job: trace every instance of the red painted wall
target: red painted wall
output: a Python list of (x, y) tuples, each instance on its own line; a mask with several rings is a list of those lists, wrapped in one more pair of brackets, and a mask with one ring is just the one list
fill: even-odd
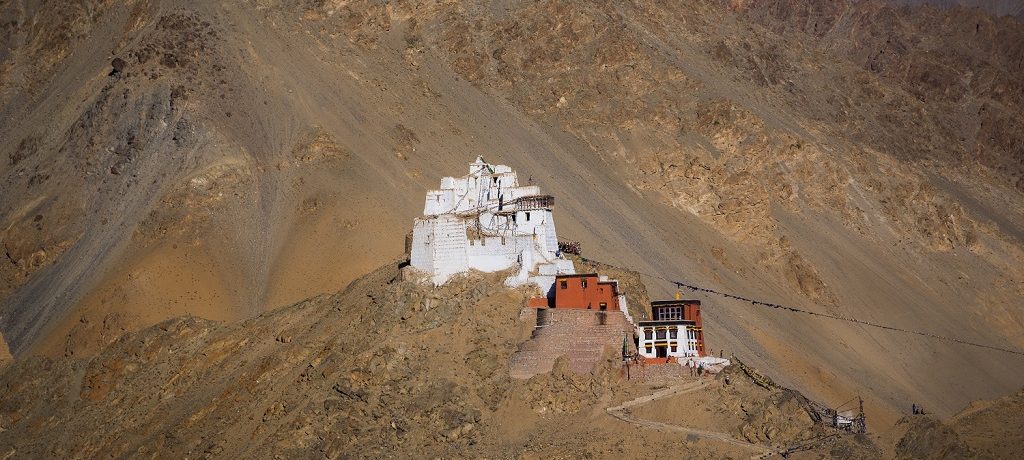
[(606, 310), (618, 310), (618, 294), (615, 283), (611, 281), (601, 282), (597, 274), (586, 274), (584, 275), (565, 275), (557, 276), (555, 283), (554, 308), (571, 308), (600, 310), (601, 303), (606, 303)]
[(684, 309), (684, 319), (695, 321), (695, 325), (697, 328), (696, 332), (697, 346), (699, 356), (706, 356), (705, 345), (704, 345), (702, 321), (700, 311), (700, 302), (687, 304)]

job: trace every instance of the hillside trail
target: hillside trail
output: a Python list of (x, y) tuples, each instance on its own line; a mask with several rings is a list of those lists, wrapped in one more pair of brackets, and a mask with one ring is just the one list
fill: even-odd
[(683, 426), (663, 423), (639, 418), (633, 415), (629, 409), (643, 405), (660, 399), (689, 393), (704, 389), (710, 386), (708, 381), (700, 380), (695, 382), (686, 382), (642, 396), (613, 407), (607, 407), (605, 412), (618, 419), (641, 427), (664, 431), (672, 431), (707, 439), (718, 441), (733, 445), (758, 451), (751, 459), (759, 459), (768, 458), (774, 455), (776, 451), (767, 446), (746, 442), (735, 438), (726, 433), (705, 430)]

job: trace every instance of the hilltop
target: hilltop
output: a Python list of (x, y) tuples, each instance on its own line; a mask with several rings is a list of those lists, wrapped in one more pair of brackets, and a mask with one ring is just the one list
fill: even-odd
[[(359, 279), (338, 293), (318, 296), (241, 322), (220, 323), (193, 317), (179, 317), (121, 337), (92, 357), (28, 357), (0, 370), (0, 453), (6, 456), (91, 458), (100, 456), (249, 457), (289, 456), (360, 457), (391, 455), (414, 457), (635, 457), (654, 448), (682, 451), (690, 458), (744, 457), (806, 444), (790, 458), (878, 458), (883, 451), (916, 458), (952, 452), (1007, 456), (1022, 434), (1013, 427), (1020, 412), (1021, 394), (995, 402), (979, 403), (948, 426), (924, 416), (902, 419), (898, 444), (878, 446), (878, 437), (832, 432), (812, 420), (807, 397), (790, 389), (756, 384), (735, 365), (713, 378), (646, 378), (639, 367), (628, 381), (612, 348), (591, 372), (573, 373), (564, 359), (549, 373), (522, 380), (509, 378), (508, 363), (518, 344), (529, 338), (535, 318), (524, 307), (530, 290), (501, 287), (505, 273), (460, 275), (441, 289), (406, 280), (396, 264), (389, 264)], [(1008, 427), (993, 433), (992, 426)]]
[[(966, 9), (894, 8), (880, 1), (796, 2), (697, 1), (669, 10), (660, 2), (497, 2), (257, 1), (221, 4), (175, 0), (93, 1), (75, 3), (15, 1), (0, 6), (0, 236), (0, 330), (13, 355), (56, 366), (51, 373), (74, 382), (75, 366), (132, 344), (133, 333), (156, 334), (165, 320), (191, 315), (200, 332), (223, 320), (240, 336), (282, 307), (333, 292), (400, 255), (412, 218), (421, 214), (423, 192), (478, 155), (508, 165), (555, 197), (560, 235), (581, 242), (585, 257), (638, 271), (651, 299), (674, 295), (667, 278), (812, 310), (1013, 349), (1024, 349), (1024, 116), (1024, 27), (1019, 20)], [(709, 346), (742, 356), (773, 379), (818, 401), (840, 402), (862, 393), (872, 419), (889, 428), (916, 402), (946, 419), (974, 400), (999, 398), (1020, 390), (1024, 360), (983, 349), (758, 308), (732, 299), (703, 299)], [(361, 321), (336, 330), (341, 337), (368, 326)], [(362, 321), (394, 321), (369, 315)]]
[[(521, 381), (508, 377), (508, 359), (533, 328), (533, 316), (522, 314), (529, 292), (501, 287), (502, 275), (462, 275), (438, 290), (405, 280), (394, 263), (365, 276), (337, 294), (319, 296), (240, 323), (218, 323), (191, 317), (176, 318), (122, 337), (90, 359), (30, 357), (14, 362), (0, 376), (0, 453), (22, 457), (54, 456), (79, 458), (104, 456), (245, 457), (295, 456), (358, 457), (393, 455), (412, 457), (603, 457), (613, 454), (630, 457), (655, 446), (684, 449), (691, 458), (717, 458), (724, 454), (750, 456), (758, 450), (631, 425), (605, 414), (605, 407), (664, 388), (665, 382), (626, 380), (615, 364), (618, 360), (612, 349), (591, 373), (574, 374), (561, 361), (552, 372)], [(820, 434), (799, 402), (803, 396), (788, 390), (766, 391), (732, 372), (729, 385), (723, 379), (687, 382), (705, 386), (698, 395), (714, 391), (732, 404), (708, 408), (730, 416), (729, 423), (700, 423), (701, 428), (766, 446), (780, 446)], [(876, 449), (868, 439), (845, 436), (815, 452), (839, 449), (861, 458), (871, 458)]]

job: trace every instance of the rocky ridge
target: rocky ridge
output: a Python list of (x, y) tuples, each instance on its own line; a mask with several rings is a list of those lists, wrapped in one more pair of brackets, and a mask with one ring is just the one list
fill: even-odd
[[(243, 5), (153, 0), (84, 2), (65, 9), (60, 2), (9, 2), (0, 7), (0, 139), (0, 195), (6, 197), (0, 210), (0, 326), (14, 355), (91, 356), (125, 333), (185, 314), (216, 320), (242, 319), (339, 288), (401, 252), (401, 241), (427, 190), (478, 153), (500, 159), (557, 196), (560, 235), (582, 241), (586, 256), (660, 276), (642, 278), (655, 298), (675, 293), (664, 277), (822, 311), (1008, 347), (1024, 345), (1021, 209), (1020, 22), (957, 9), (893, 8), (879, 2), (693, 2), (673, 10), (649, 1), (571, 3), (258, 1)], [(1020, 384), (1021, 364), (981, 350), (758, 309), (729, 299), (715, 299), (706, 324), (718, 347), (742, 354), (775, 378), (821, 400), (843, 400), (864, 391), (871, 411), (893, 422), (911, 399), (950, 416), (971, 399), (1002, 397)]]
[[(395, 263), (369, 274), (337, 294), (320, 296), (239, 323), (217, 323), (193, 317), (176, 318), (139, 332), (124, 335), (92, 358), (20, 358), (0, 374), (0, 453), (13, 457), (54, 456), (82, 458), (117, 455), (225, 457), (274, 455), (339, 457), (384, 455), (469, 457), (478, 456), (605, 456), (612, 452), (631, 458), (643, 446), (681, 442), (666, 434), (629, 427), (603, 414), (603, 405), (648, 390), (646, 385), (627, 382), (617, 368), (614, 350), (590, 372), (572, 372), (564, 358), (550, 372), (523, 381), (508, 377), (508, 362), (518, 343), (528, 338), (532, 323), (519, 319), (528, 293), (500, 287), (501, 275), (461, 276), (439, 290), (405, 280)], [(757, 430), (769, 430), (779, 409), (796, 418), (808, 416), (799, 405), (790, 407), (761, 399), (747, 382), (729, 392), (735, 400), (754, 405), (743, 409)], [(699, 459), (719, 456), (713, 441), (686, 440), (687, 451)], [(777, 443), (816, 429), (806, 420)]]

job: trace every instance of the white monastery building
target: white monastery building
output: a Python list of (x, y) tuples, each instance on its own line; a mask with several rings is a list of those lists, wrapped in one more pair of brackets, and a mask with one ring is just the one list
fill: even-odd
[(469, 174), (461, 177), (446, 177), (442, 179), (440, 189), (428, 191), (422, 217), (415, 218), (410, 253), (411, 267), (430, 275), (434, 285), (444, 284), (454, 275), (474, 269), (485, 272), (493, 272), (516, 267), (518, 272), (505, 280), (510, 287), (534, 282), (546, 295), (552, 288), (557, 274), (575, 274), (572, 262), (561, 257), (552, 212), (553, 196), (542, 195), (538, 186), (520, 186), (516, 173), (508, 166), (487, 164), (480, 156), (469, 166)]

